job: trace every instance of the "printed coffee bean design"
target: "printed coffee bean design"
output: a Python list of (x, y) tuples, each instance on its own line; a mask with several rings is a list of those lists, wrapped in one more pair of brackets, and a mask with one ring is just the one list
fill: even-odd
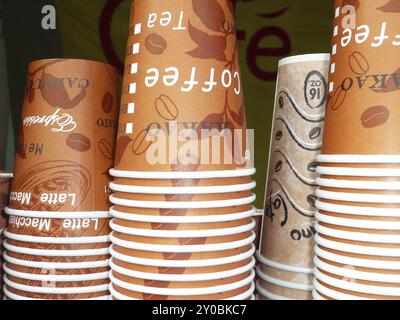
[(155, 103), (155, 107), (157, 112), (160, 117), (168, 121), (171, 121), (176, 120), (179, 114), (179, 111), (176, 105), (171, 98), (166, 95), (161, 95), (160, 97), (156, 98)]
[(111, 93), (110, 92), (106, 92), (102, 100), (102, 108), (105, 113), (110, 113), (112, 111), (113, 107), (113, 101), (114, 99)]
[(113, 148), (109, 142), (105, 139), (104, 138), (99, 141), (98, 146), (100, 153), (107, 159), (112, 160), (114, 157), (114, 153)]
[(373, 128), (379, 126), (383, 124), (388, 120), (390, 113), (388, 109), (386, 107), (382, 106), (375, 106), (369, 108), (362, 113), (361, 118), (361, 123), (363, 127), (368, 128)]
[(132, 152), (136, 155), (141, 155), (145, 153), (148, 150), (152, 143), (152, 141), (147, 141), (147, 139), (146, 139), (151, 129), (147, 128), (145, 129), (143, 129), (136, 137), (132, 145)]
[(70, 148), (80, 152), (84, 152), (88, 151), (91, 147), (91, 143), (90, 141), (85, 135), (77, 133), (71, 133), (67, 138), (66, 143)]
[(308, 164), (307, 169), (307, 170), (311, 172), (315, 172), (317, 167), (321, 164), (318, 162), (312, 162)]
[(343, 104), (345, 100), (347, 95), (347, 91), (343, 89), (343, 86), (341, 85), (336, 89), (334, 93), (330, 98), (329, 103), (329, 107), (334, 111), (335, 111), (340, 108)]
[(348, 59), (348, 63), (350, 68), (355, 74), (360, 75), (364, 75), (368, 72), (370, 67), (368, 62), (364, 55), (357, 51), (355, 51), (350, 55)]
[(167, 43), (165, 39), (161, 36), (156, 33), (151, 33), (146, 37), (145, 42), (145, 46), (147, 50), (151, 53), (155, 55), (160, 55), (164, 53), (164, 52), (167, 48)]
[(379, 10), (383, 12), (398, 13), (400, 12), (400, 2), (397, 0), (389, 0), (386, 4), (381, 7), (377, 8), (377, 10)]
[(309, 133), (309, 138), (312, 140), (314, 140), (320, 137), (322, 131), (320, 127), (316, 127), (312, 129)]

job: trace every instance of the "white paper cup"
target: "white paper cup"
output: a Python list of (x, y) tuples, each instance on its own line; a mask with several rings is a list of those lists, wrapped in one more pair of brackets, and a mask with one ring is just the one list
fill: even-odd
[[(27, 297), (21, 296), (9, 291), (6, 285), (5, 287), (4, 285), (3, 290), (4, 292), (7, 297), (13, 299), (11, 300), (24, 301), (30, 301), (34, 300), (37, 301), (42, 300), (40, 301), (49, 300), (47, 299), (40, 299)], [(79, 301), (88, 300), (109, 300), (110, 296), (102, 296), (98, 297), (85, 299), (72, 299), (75, 300)], [(52, 300), (56, 300), (54, 299), (49, 299)]]
[(317, 221), (339, 226), (358, 228), (372, 229), (381, 230), (400, 230), (400, 222), (394, 221), (386, 221), (359, 219), (355, 219), (338, 217), (327, 215), (321, 212), (317, 212), (315, 216)]
[(250, 190), (256, 188), (256, 182), (252, 181), (253, 182), (242, 184), (231, 185), (215, 186), (203, 186), (191, 187), (187, 186), (183, 187), (152, 187), (144, 186), (126, 185), (118, 184), (111, 181), (109, 185), (110, 189), (116, 192), (134, 193), (141, 194), (194, 194), (196, 195), (201, 194), (211, 194), (228, 193), (244, 191)]
[(253, 256), (255, 251), (255, 247), (253, 244), (249, 251), (233, 256), (221, 258), (213, 259), (189, 260), (170, 260), (148, 259), (129, 256), (119, 253), (114, 250), (112, 244), (110, 250), (112, 257), (125, 262), (135, 264), (152, 266), (161, 267), (181, 268), (200, 267), (215, 266), (233, 263), (245, 260)]
[(325, 202), (321, 200), (317, 200), (315, 204), (316, 208), (320, 210), (345, 214), (353, 215), (357, 216), (358, 215), (368, 216), (385, 217), (400, 217), (400, 208), (379, 208), (359, 206), (353, 206), (333, 204)]
[(144, 208), (163, 209), (207, 209), (229, 207), (245, 205), (253, 203), (256, 198), (254, 193), (251, 196), (244, 198), (224, 200), (200, 201), (194, 201), (190, 202), (186, 201), (152, 201), (130, 200), (115, 197), (114, 195), (110, 195), (109, 199), (112, 204), (117, 205), (128, 207)]
[(345, 176), (371, 177), (400, 177), (400, 169), (393, 168), (362, 168), (340, 167), (317, 167), (316, 172), (321, 175)]
[(93, 218), (93, 219), (97, 218), (101, 219), (106, 218), (111, 218), (110, 212), (106, 211), (86, 211), (66, 212), (56, 211), (58, 212), (52, 211), (33, 211), (13, 209), (8, 207), (4, 207), (4, 212), (8, 215), (24, 217), (46, 218), (53, 219), (86, 219)]
[(346, 267), (338, 267), (334, 265), (329, 264), (322, 261), (316, 256), (314, 260), (316, 267), (320, 270), (322, 270), (335, 275), (347, 278), (361, 280), (377, 282), (390, 283), (400, 283), (400, 275), (379, 273), (367, 272), (356, 270), (350, 266), (346, 265)]
[(3, 243), (4, 248), (10, 251), (17, 253), (31, 255), (35, 256), (58, 257), (73, 257), (94, 256), (100, 256), (109, 254), (109, 248), (94, 249), (82, 250), (45, 250), (20, 247), (9, 244), (6, 239)]
[(354, 232), (335, 229), (320, 225), (319, 223), (315, 223), (315, 228), (317, 232), (331, 237), (349, 240), (367, 242), (372, 242), (388, 244), (400, 244), (400, 235), (384, 234), (363, 233), (359, 232)]
[(286, 281), (272, 277), (262, 272), (262, 271), (259, 265), (256, 269), (256, 270), (258, 277), (264, 281), (272, 284), (278, 286), (290, 289), (305, 291), (312, 291), (313, 287), (312, 285), (296, 283)]
[(253, 218), (249, 224), (237, 227), (220, 229), (191, 230), (158, 230), (144, 229), (132, 228), (121, 226), (117, 224), (112, 219), (110, 222), (110, 226), (113, 231), (119, 232), (128, 235), (151, 237), (174, 238), (185, 238), (208, 237), (212, 237), (233, 235), (253, 230), (256, 224)]
[(109, 236), (104, 236), (82, 237), (43, 237), (23, 235), (16, 234), (12, 233), (7, 230), (4, 230), (4, 236), (7, 238), (18, 241), (35, 243), (56, 244), (86, 244), (99, 243), (110, 242)]
[(313, 274), (313, 269), (309, 268), (305, 268), (293, 266), (291, 266), (273, 261), (268, 259), (263, 256), (262, 255), (259, 250), (256, 253), (257, 260), (261, 263), (267, 266), (289, 272), (299, 273), (308, 274)]
[(212, 287), (194, 288), (165, 288), (151, 287), (127, 283), (118, 279), (113, 276), (112, 272), (110, 272), (110, 279), (112, 283), (118, 286), (127, 290), (149, 294), (159, 295), (176, 296), (193, 296), (213, 294), (221, 293), (241, 288), (252, 283), (256, 274), (252, 269), (250, 276), (244, 279), (234, 283), (230, 284), (216, 286)]
[(347, 180), (331, 179), (321, 178), (317, 178), (316, 183), (320, 186), (324, 187), (337, 188), (351, 189), (374, 190), (389, 190), (400, 191), (400, 182), (386, 181), (385, 182), (381, 181), (365, 181)]
[(314, 272), (315, 276), (318, 280), (323, 282), (329, 285), (340, 288), (344, 290), (368, 294), (381, 295), (389, 296), (400, 297), (400, 287), (378, 286), (372, 285), (368, 285), (352, 282), (334, 278), (324, 274), (316, 268)]
[(195, 282), (208, 281), (231, 277), (243, 274), (253, 269), (255, 265), (255, 261), (253, 257), (250, 263), (242, 267), (234, 269), (221, 272), (210, 273), (202, 274), (181, 274), (177, 275), (173, 274), (158, 274), (137, 271), (129, 269), (124, 268), (117, 265), (110, 259), (110, 265), (111, 269), (121, 274), (131, 277), (141, 279), (161, 281), (182, 282)]
[(263, 296), (271, 300), (293, 300), (293, 299), (285, 297), (269, 292), (262, 287), (259, 280), (257, 280), (256, 283), (256, 291)]
[(400, 195), (378, 194), (367, 194), (355, 193), (339, 192), (335, 192), (318, 189), (316, 191), (316, 196), (320, 198), (332, 200), (343, 201), (355, 202), (372, 203), (377, 203), (400, 204)]
[(93, 261), (87, 262), (65, 263), (59, 262), (55, 263), (24, 260), (15, 258), (8, 255), (5, 251), (3, 255), (4, 256), (4, 260), (11, 264), (32, 268), (45, 269), (53, 269), (58, 270), (58, 269), (62, 270), (67, 269), (81, 269), (98, 268), (109, 267), (109, 260)]
[(8, 267), (6, 262), (3, 266), (6, 275), (14, 276), (14, 277), (26, 280), (40, 281), (53, 282), (70, 282), (89, 281), (100, 280), (108, 278), (108, 271), (106, 272), (86, 274), (76, 275), (51, 275), (35, 274), (25, 273), (13, 270)]
[(372, 299), (371, 299), (359, 296), (356, 296), (348, 294), (333, 290), (329, 288), (328, 288), (322, 284), (316, 279), (314, 279), (314, 282), (315, 290), (324, 295), (335, 300), (374, 300)]
[(366, 255), (378, 256), (387, 257), (400, 257), (400, 248), (382, 248), (374, 246), (362, 245), (358, 245), (352, 244), (326, 239), (317, 234), (315, 237), (315, 242), (319, 245), (329, 249), (350, 253)]
[(347, 154), (329, 155), (319, 154), (316, 159), (317, 162), (326, 163), (373, 163), (380, 164), (382, 163), (387, 164), (396, 163), (400, 163), (400, 155), (353, 155)]
[(181, 224), (202, 223), (219, 222), (223, 222), (239, 220), (255, 216), (256, 211), (254, 208), (248, 211), (230, 214), (211, 215), (201, 216), (165, 216), (145, 215), (121, 212), (112, 207), (110, 210), (110, 214), (114, 217), (122, 219), (129, 221), (146, 222), (151, 223), (177, 223)]
[(23, 291), (32, 293), (45, 294), (81, 294), (94, 293), (99, 292), (108, 291), (109, 284), (93, 286), (85, 287), (65, 287), (61, 288), (53, 287), (42, 287), (30, 286), (16, 283), (8, 279), (6, 275), (3, 278), (6, 285), (15, 289)]
[(111, 169), (109, 174), (114, 177), (123, 178), (146, 179), (202, 179), (225, 178), (242, 177), (254, 175), (256, 171), (253, 167), (250, 169), (231, 170), (211, 171), (180, 172), (173, 171), (169, 172), (164, 172), (156, 171), (152, 172), (138, 171), (126, 171)]
[(255, 240), (256, 236), (254, 232), (252, 232), (251, 236), (246, 239), (241, 240), (232, 242), (214, 244), (198, 245), (158, 245), (122, 240), (114, 236), (113, 231), (110, 236), (111, 242), (116, 245), (129, 249), (142, 250), (146, 251), (159, 252), (172, 252), (176, 253), (189, 252), (193, 253), (196, 252), (202, 252), (221, 251), (239, 248), (251, 244)]
[(346, 265), (377, 269), (393, 270), (400, 271), (400, 263), (397, 261), (390, 261), (378, 260), (355, 258), (347, 256), (336, 254), (325, 250), (317, 245), (315, 248), (315, 252), (317, 256), (325, 259), (331, 261)]

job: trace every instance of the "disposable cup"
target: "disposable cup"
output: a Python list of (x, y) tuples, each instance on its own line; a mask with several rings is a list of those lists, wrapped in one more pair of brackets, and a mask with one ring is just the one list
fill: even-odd
[(337, 166), (336, 167), (332, 167), (324, 165), (317, 167), (316, 172), (321, 175), (332, 176), (342, 176), (365, 177), (372, 178), (370, 177), (379, 178), (396, 178), (400, 177), (400, 168), (375, 168), (370, 165), (370, 168), (366, 167), (361, 168), (357, 167), (346, 167), (341, 164), (341, 167)]
[(203, 245), (199, 244), (191, 245), (163, 245), (145, 244), (147, 243), (128, 241), (122, 240), (112, 234), (111, 233), (110, 238), (112, 243), (121, 247), (130, 249), (150, 251), (155, 252), (172, 252), (176, 253), (187, 252), (199, 252), (222, 251), (242, 247), (251, 243), (255, 240), (255, 235), (253, 231), (251, 236), (246, 239), (223, 243), (213, 244), (207, 244)]
[(269, 292), (262, 287), (260, 283), (260, 280), (257, 280), (256, 285), (256, 289), (258, 293), (258, 294), (263, 296), (263, 299), (256, 299), (259, 300), (292, 300), (292, 299), (285, 297)]
[(312, 283), (313, 275), (309, 274), (299, 273), (293, 272), (289, 272), (261, 264), (259, 264), (258, 267), (263, 274), (267, 275), (272, 278), (282, 280), (286, 282), (293, 283), (306, 284), (310, 284)]
[(333, 188), (354, 189), (377, 190), (396, 190), (396, 191), (400, 190), (400, 183), (391, 181), (356, 181), (352, 180), (334, 179), (317, 178), (316, 181), (319, 186)]
[(274, 294), (278, 296), (284, 297), (290, 300), (311, 300), (312, 298), (312, 293), (311, 291), (307, 291), (289, 288), (285, 287), (265, 281), (261, 279), (259, 279), (259, 285), (263, 288), (268, 292)]
[(249, 271), (253, 269), (255, 262), (253, 258), (248, 264), (241, 267), (224, 271), (216, 272), (211, 272), (203, 274), (166, 274), (143, 272), (137, 271), (130, 269), (124, 268), (118, 265), (111, 259), (110, 264), (111, 269), (116, 272), (130, 277), (149, 280), (162, 281), (185, 282), (199, 282), (220, 279), (239, 275)]
[(212, 215), (212, 214), (201, 216), (157, 216), (147, 215), (141, 214), (127, 213), (119, 211), (112, 207), (110, 210), (111, 215), (116, 218), (132, 221), (168, 224), (168, 223), (175, 224), (177, 223), (182, 224), (189, 223), (187, 224), (198, 223), (223, 222), (236, 220), (243, 219), (254, 216), (255, 211), (254, 207), (253, 209), (242, 212), (228, 214)]
[(250, 223), (231, 228), (217, 229), (193, 230), (151, 230), (134, 228), (130, 228), (118, 225), (113, 221), (115, 220), (110, 221), (110, 226), (114, 231), (131, 235), (150, 237), (181, 238), (203, 237), (224, 236), (237, 234), (253, 230), (256, 222), (252, 219)]
[(323, 284), (316, 279), (314, 279), (314, 285), (316, 289), (315, 290), (319, 293), (328, 297), (331, 299), (336, 300), (373, 300), (368, 298), (359, 296), (351, 295), (343, 292), (332, 290), (333, 287), (329, 288), (329, 287)]
[(384, 194), (361, 193), (349, 192), (336, 192), (319, 189), (316, 192), (316, 196), (321, 198), (326, 199), (341, 201), (359, 202), (370, 203), (379, 203), (400, 204), (400, 195)]
[(333, 163), (346, 163), (351, 164), (355, 163), (362, 164), (373, 164), (371, 163), (380, 164), (396, 164), (400, 163), (400, 156), (396, 155), (385, 155), (381, 154), (381, 155), (376, 154), (376, 155), (372, 154), (368, 155), (356, 154), (319, 154), (316, 159), (317, 162), (326, 163), (324, 162)]
[(311, 268), (304, 268), (293, 266), (287, 265), (270, 260), (261, 255), (260, 251), (257, 251), (256, 255), (257, 259), (260, 263), (270, 267), (278, 269), (289, 272), (300, 273), (308, 274), (312, 275), (313, 273), (313, 269)]
[(312, 291), (313, 288), (311, 284), (296, 283), (274, 278), (266, 274), (262, 271), (260, 266), (258, 266), (256, 270), (257, 270), (257, 275), (261, 280), (277, 286), (281, 286), (282, 287), (296, 290), (307, 291)]
[(114, 250), (113, 246), (111, 246), (110, 250), (112, 257), (129, 263), (146, 265), (160, 267), (184, 268), (197, 267), (210, 266), (221, 265), (240, 261), (248, 258), (254, 255), (255, 249), (256, 248), (252, 245), (251, 249), (249, 251), (232, 256), (214, 259), (188, 260), (173, 260), (149, 259), (129, 256), (120, 253)]
[(92, 250), (105, 249), (109, 246), (109, 242), (96, 243), (78, 244), (61, 244), (41, 243), (27, 242), (15, 240), (7, 238), (7, 243), (14, 246), (24, 248), (40, 250), (46, 251), (47, 250), (72, 250), (76, 251), (83, 250)]
[(6, 214), (11, 215), (22, 217), (48, 218), (65, 219), (84, 219), (99, 218), (97, 219), (106, 218), (111, 218), (109, 211), (85, 211), (65, 212), (43, 211), (20, 210), (7, 207), (5, 207), (4, 210)]

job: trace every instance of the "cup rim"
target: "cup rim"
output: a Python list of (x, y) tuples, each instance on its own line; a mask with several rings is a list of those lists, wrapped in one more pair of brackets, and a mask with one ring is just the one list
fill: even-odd
[(291, 282), (275, 278), (266, 274), (261, 270), (260, 266), (257, 266), (256, 271), (259, 278), (264, 281), (268, 283), (290, 289), (298, 290), (303, 291), (312, 291), (313, 287), (312, 285), (308, 284), (304, 284)]
[(225, 236), (237, 234), (253, 230), (256, 224), (254, 219), (248, 224), (236, 227), (220, 229), (189, 230), (156, 230), (146, 229), (132, 228), (121, 226), (115, 223), (113, 218), (110, 222), (110, 226), (112, 230), (118, 232), (129, 235), (142, 236), (164, 238), (187, 238), (206, 237), (210, 237)]
[(202, 186), (172, 187), (164, 187), (144, 186), (128, 185), (118, 184), (114, 182), (110, 182), (109, 186), (112, 191), (116, 192), (120, 192), (136, 194), (151, 194), (162, 195), (166, 194), (171, 195), (181, 194), (190, 195), (215, 194), (237, 192), (250, 190), (256, 187), (256, 181), (250, 181), (252, 182), (242, 184), (215, 186)]
[(328, 239), (322, 238), (319, 234), (315, 235), (315, 240), (317, 244), (330, 249), (350, 253), (358, 254), (371, 255), (387, 257), (398, 257), (400, 254), (400, 248), (384, 248), (365, 246), (356, 245), (334, 241)]
[(376, 260), (357, 258), (349, 257), (340, 255), (326, 251), (320, 248), (317, 244), (314, 250), (316, 255), (325, 259), (335, 262), (347, 265), (351, 265), (368, 268), (378, 269), (395, 270), (395, 271), (400, 270), (400, 264), (396, 261), (388, 261)]
[[(5, 285), (4, 287), (3, 285), (3, 290), (6, 297), (10, 297), (13, 300), (30, 300), (28, 301), (35, 300), (43, 300), (41, 301), (48, 300), (48, 299), (41, 299), (26, 297), (18, 295), (8, 290), (7, 285)], [(90, 300), (108, 300), (109, 298), (109, 296), (101, 296), (99, 297), (83, 299), (72, 299), (75, 300), (79, 301)], [(57, 300), (55, 299), (49, 299), (51, 300)]]
[(375, 300), (373, 299), (367, 298), (360, 296), (355, 296), (336, 291), (333, 290), (322, 285), (318, 280), (314, 278), (313, 282), (315, 289), (328, 296), (334, 299), (339, 300)]
[(7, 263), (3, 263), (3, 268), (5, 273), (14, 277), (25, 280), (40, 281), (59, 282), (92, 281), (106, 279), (108, 278), (108, 271), (97, 273), (93, 273), (77, 275), (53, 275), (33, 274), (21, 272), (11, 269), (8, 267)]
[(3, 247), (9, 251), (16, 253), (36, 256), (55, 257), (73, 257), (90, 256), (94, 256), (109, 255), (109, 248), (92, 249), (72, 250), (45, 250), (29, 248), (15, 246), (8, 243), (7, 238), (3, 242)]
[(200, 252), (221, 251), (233, 249), (242, 247), (253, 243), (256, 238), (256, 234), (253, 230), (251, 236), (247, 238), (235, 241), (224, 243), (213, 244), (195, 245), (157, 245), (145, 243), (124, 240), (120, 239), (113, 234), (113, 231), (110, 235), (110, 239), (112, 243), (121, 247), (129, 249), (138, 250), (157, 252), (161, 252), (162, 253), (166, 252), (183, 253), (189, 252), (194, 253)]
[(321, 154), (316, 157), (316, 161), (322, 163), (327, 163), (325, 162), (332, 163), (372, 163), (376, 164), (385, 163), (383, 164), (390, 163), (400, 163), (400, 155), (389, 155), (373, 154), (369, 155), (351, 154)]
[(342, 289), (361, 293), (379, 295), (400, 296), (400, 287), (389, 287), (372, 285), (368, 285), (356, 283), (338, 279), (328, 276), (324, 274), (315, 267), (315, 277), (325, 283), (332, 286), (341, 288)]
[(127, 207), (141, 208), (164, 209), (202, 209), (217, 208), (237, 206), (245, 205), (253, 203), (255, 201), (256, 197), (254, 193), (253, 193), (248, 197), (236, 199), (221, 200), (201, 201), (153, 201), (131, 200), (119, 198), (112, 194), (109, 198), (110, 202), (114, 205), (119, 205)]
[(344, 270), (345, 269), (330, 264), (322, 261), (317, 257), (315, 257), (314, 260), (316, 268), (320, 269), (332, 274), (349, 278), (353, 278), (359, 280), (388, 283), (400, 283), (400, 274), (397, 275), (380, 273), (366, 272), (353, 269), (349, 268)]
[(5, 207), (4, 210), (5, 213), (10, 216), (29, 217), (38, 218), (61, 219), (74, 219), (97, 218), (111, 218), (109, 211), (80, 211), (72, 212), (50, 211), (38, 211), (24, 210), (14, 209), (9, 207)]
[(266, 290), (261, 286), (260, 281), (261, 280), (257, 280), (256, 283), (256, 289), (258, 293), (269, 299), (279, 301), (288, 300), (292, 300), (292, 299), (272, 293)]
[(339, 188), (351, 189), (372, 190), (379, 190), (396, 191), (400, 191), (400, 182), (384, 181), (363, 181), (351, 180), (335, 179), (317, 178), (316, 183), (320, 186), (324, 187)]
[(318, 293), (319, 292), (315, 289), (313, 289), (312, 293), (313, 297), (313, 300), (324, 301), (328, 300), (324, 298)]
[(7, 238), (18, 241), (35, 243), (48, 244), (87, 244), (100, 243), (109, 242), (109, 236), (103, 236), (81, 237), (40, 237), (36, 236), (20, 235), (10, 232), (6, 229), (3, 230), (3, 235)]
[(226, 178), (241, 177), (250, 176), (255, 174), (256, 170), (255, 168), (245, 169), (230, 170), (204, 171), (181, 172), (175, 171), (131, 171), (119, 170), (115, 169), (110, 169), (110, 175), (114, 177), (122, 178), (145, 179), (191, 179)]
[(255, 264), (255, 260), (253, 257), (250, 262), (246, 265), (241, 267), (219, 272), (192, 274), (165, 274), (142, 272), (124, 268), (117, 265), (113, 261), (113, 259), (110, 259), (110, 266), (111, 270), (124, 275), (130, 277), (149, 280), (154, 280), (172, 282), (196, 282), (218, 280), (218, 279), (231, 277), (239, 275), (249, 271), (253, 269)]
[(172, 296), (189, 296), (204, 295), (221, 293), (237, 289), (245, 286), (253, 282), (255, 275), (255, 271), (251, 270), (249, 276), (242, 280), (228, 284), (220, 285), (211, 287), (189, 288), (164, 288), (152, 287), (128, 283), (119, 279), (114, 276), (112, 271), (110, 271), (109, 277), (112, 283), (127, 290), (149, 294), (161, 295)]
[(357, 219), (337, 217), (327, 215), (319, 211), (317, 211), (315, 215), (316, 220), (321, 222), (339, 226), (358, 228), (372, 229), (381, 230), (400, 230), (400, 222), (392, 221), (367, 220), (363, 219)]
[(328, 53), (314, 53), (310, 54), (305, 54), (289, 56), (282, 59), (278, 61), (278, 67), (281, 67), (290, 64), (305, 62), (310, 62), (329, 61), (330, 59), (330, 54)]
[(400, 244), (400, 235), (382, 234), (365, 233), (348, 231), (333, 229), (328, 227), (322, 226), (318, 222), (314, 225), (317, 232), (322, 234), (336, 238), (340, 238), (341, 239), (368, 242), (382, 243), (391, 244)]
[(379, 217), (400, 217), (400, 208), (380, 208), (346, 205), (342, 205), (329, 203), (325, 202), (320, 199), (318, 199), (315, 203), (316, 208), (320, 210), (345, 214), (356, 215), (376, 216)]
[(370, 177), (400, 177), (400, 169), (382, 168), (361, 168), (339, 167), (328, 167), (320, 166), (316, 168), (316, 172), (321, 175), (347, 176)]
[(8, 255), (6, 251), (3, 254), (4, 260), (11, 264), (13, 264), (30, 268), (36, 268), (57, 269), (55, 270), (62, 269), (60, 270), (69, 269), (83, 269), (96, 268), (109, 267), (109, 260), (92, 261), (84, 262), (75, 262), (71, 263), (57, 262), (46, 262), (32, 261), (15, 258)]
[(252, 257), (255, 251), (255, 247), (253, 243), (249, 251), (232, 256), (220, 258), (211, 259), (189, 260), (171, 260), (151, 259), (135, 257), (119, 253), (114, 250), (114, 245), (111, 245), (110, 251), (112, 258), (115, 258), (124, 262), (142, 265), (145, 265), (157, 267), (170, 267), (181, 268), (202, 267), (215, 266), (233, 263), (241, 261)]
[(316, 196), (320, 198), (332, 200), (343, 201), (355, 202), (372, 203), (381, 203), (400, 204), (400, 195), (373, 194), (354, 193), (344, 192), (337, 192), (322, 190), (319, 187), (316, 191)]
[(85, 287), (70, 287), (66, 288), (66, 287), (61, 288), (45, 287), (38, 287), (25, 285), (14, 282), (8, 279), (7, 275), (4, 275), (3, 279), (6, 285), (15, 289), (23, 291), (32, 293), (47, 294), (81, 294), (108, 291), (109, 284), (93, 286)]
[(257, 250), (256, 255), (258, 261), (267, 266), (284, 271), (298, 273), (309, 274), (313, 274), (313, 268), (307, 268), (292, 266), (277, 262), (271, 260), (266, 258), (262, 255), (260, 250)]
[(252, 205), (252, 209), (247, 211), (243, 212), (228, 214), (213, 215), (193, 216), (168, 216), (148, 215), (129, 213), (122, 212), (117, 210), (113, 207), (110, 208), (110, 212), (112, 217), (118, 218), (130, 221), (144, 222), (153, 223), (177, 223), (181, 224), (190, 223), (202, 223), (219, 222), (223, 222), (237, 220), (255, 216), (255, 209)]

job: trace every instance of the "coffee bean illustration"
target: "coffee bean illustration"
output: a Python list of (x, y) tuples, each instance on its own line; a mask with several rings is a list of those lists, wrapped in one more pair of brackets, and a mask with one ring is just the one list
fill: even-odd
[(284, 101), (283, 97), (279, 97), (278, 103), (280, 108), (283, 108), (284, 106)]
[(167, 43), (164, 38), (156, 33), (151, 33), (146, 37), (145, 42), (145, 46), (147, 50), (151, 53), (156, 55), (160, 55), (163, 54), (167, 47)]
[(80, 152), (85, 152), (89, 150), (91, 146), (91, 142), (90, 141), (85, 135), (77, 133), (72, 133), (67, 137), (66, 142), (66, 143), (70, 148)]
[(155, 107), (157, 112), (160, 117), (168, 121), (171, 121), (176, 120), (179, 114), (179, 111), (176, 105), (171, 98), (166, 95), (161, 95), (160, 97), (156, 98), (155, 103)]
[(144, 129), (140, 132), (138, 134), (134, 140), (132, 146), (132, 152), (136, 155), (140, 155), (146, 152), (154, 141), (150, 138), (156, 136), (156, 134), (154, 131), (155, 129), (158, 133), (159, 128), (155, 125), (157, 127), (149, 126), (150, 127)]
[(106, 92), (102, 100), (102, 108), (105, 113), (110, 113), (112, 111), (113, 107), (113, 99), (114, 101), (112, 94), (110, 92)]
[(282, 131), (278, 131), (275, 136), (275, 139), (279, 141), (282, 137), (283, 134)]
[(310, 163), (309, 163), (307, 167), (308, 171), (313, 172), (315, 172), (317, 167), (321, 164), (318, 162), (312, 162)]
[(105, 139), (104, 138), (99, 141), (98, 146), (100, 153), (107, 159), (112, 160), (114, 157), (114, 153), (113, 148), (109, 142)]
[(386, 107), (382, 106), (375, 106), (369, 108), (362, 113), (361, 118), (361, 123), (363, 127), (368, 128), (373, 128), (379, 126), (383, 124), (388, 120), (390, 113), (388, 109)]
[(312, 129), (309, 133), (309, 138), (312, 140), (314, 140), (320, 137), (321, 133), (321, 131), (322, 131), (320, 127), (316, 127)]
[(314, 195), (308, 195), (307, 197), (307, 201), (311, 207), (315, 207), (315, 204), (317, 200), (317, 197)]
[(339, 86), (335, 91), (333, 95), (333, 96), (330, 97), (329, 103), (329, 107), (334, 111), (335, 111), (340, 108), (343, 104), (347, 95), (347, 91), (345, 90), (344, 90), (342, 86)]
[(355, 51), (349, 56), (348, 61), (350, 69), (356, 74), (359, 75), (365, 75), (369, 70), (369, 64), (367, 60), (364, 55), (357, 51)]
[(281, 169), (283, 164), (282, 161), (279, 160), (276, 164), (275, 167), (275, 172), (279, 172)]

